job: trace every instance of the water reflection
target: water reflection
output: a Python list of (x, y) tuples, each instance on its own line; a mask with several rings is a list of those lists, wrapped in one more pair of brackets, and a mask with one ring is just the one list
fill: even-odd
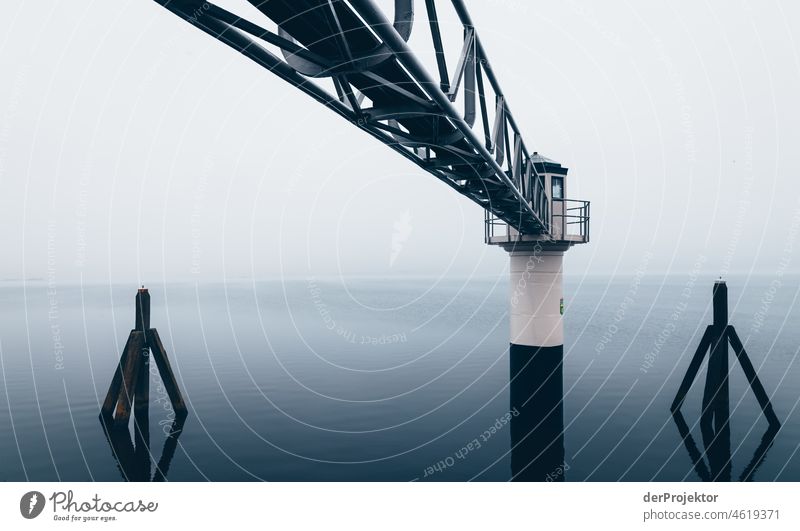
[[(170, 426), (162, 449), (160, 458), (155, 462), (156, 457), (152, 450), (150, 443), (149, 423), (146, 412), (141, 412), (141, 416), (137, 416), (133, 426), (133, 438), (128, 426), (116, 425), (106, 417), (99, 415), (100, 423), (113, 454), (118, 469), (124, 480), (137, 482), (154, 481), (165, 481), (181, 434), (187, 417), (185, 413), (177, 415)], [(151, 466), (155, 463), (155, 469)]]
[[(699, 450), (681, 411), (677, 410), (673, 415), (673, 419), (678, 429), (695, 471), (702, 481), (731, 481), (732, 476), (731, 472), (732, 464), (730, 429), (720, 435), (706, 434), (701, 425), (701, 433), (703, 431), (704, 453)], [(739, 477), (739, 481), (753, 481), (756, 472), (765, 459), (768, 451), (772, 446), (780, 427), (770, 423), (763, 435), (760, 443), (747, 466)]]
[(740, 477), (740, 481), (753, 481), (755, 473), (766, 457), (767, 452), (772, 446), (780, 427), (770, 424), (767, 430), (762, 437), (762, 439), (751, 460), (743, 472)]
[[(712, 481), (727, 482), (732, 480), (732, 463), (729, 396), (728, 389), (728, 372), (726, 359), (716, 365), (712, 363), (716, 353), (712, 351), (706, 378), (700, 424), (704, 453), (699, 450), (680, 408), (673, 409), (673, 418), (697, 474), (704, 481)], [(764, 460), (781, 426), (773, 412), (771, 403), (762, 390), (764, 402), (762, 406), (768, 421), (768, 426), (750, 462), (739, 477), (739, 481), (752, 481), (757, 470)], [(750, 386), (761, 385), (755, 376)], [(727, 353), (723, 351), (719, 358), (727, 357)]]
[(563, 406), (563, 347), (543, 347), (539, 348), (511, 345), (510, 358), (510, 406), (512, 414), (511, 425), (511, 457), (512, 481), (565, 481), (564, 421)]

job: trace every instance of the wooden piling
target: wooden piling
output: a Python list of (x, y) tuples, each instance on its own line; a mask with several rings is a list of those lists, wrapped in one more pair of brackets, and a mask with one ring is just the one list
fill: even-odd
[[(135, 300), (135, 328), (130, 332), (101, 409), (100, 420), (123, 476), (130, 481), (151, 481), (150, 468), (151, 458), (149, 424), (150, 362), (153, 357), (176, 416), (172, 430), (166, 441), (161, 460), (157, 465), (156, 482), (164, 480), (188, 412), (165, 349), (156, 329), (150, 327), (150, 296), (148, 290), (142, 286), (137, 292)], [(132, 412), (134, 417), (134, 429), (135, 443), (131, 440), (128, 426)]]
[(750, 386), (771, 426), (775, 427), (779, 427), (780, 423), (769, 398), (750, 360), (738, 335), (732, 326), (728, 326), (727, 331), (729, 340)]
[(139, 372), (136, 383), (136, 387), (134, 403), (134, 411), (135, 433), (137, 440), (137, 450), (139, 440), (145, 441), (149, 441), (149, 404), (150, 356), (149, 349), (146, 347), (141, 350), (139, 365)]
[(148, 332), (148, 343), (150, 347), (164, 385), (176, 413), (185, 413), (187, 410), (178, 385), (167, 356), (159, 335), (156, 329), (150, 329)]
[(701, 428), (704, 438), (714, 442), (715, 446), (725, 446), (718, 453), (722, 455), (729, 454), (730, 437), (729, 416), (730, 412), (729, 393), (729, 368), (728, 352), (729, 346), (733, 349), (737, 360), (771, 427), (776, 429), (780, 427), (780, 423), (767, 394), (734, 328), (728, 321), (727, 284), (721, 280), (714, 283), (713, 294), (713, 324), (708, 326), (698, 347), (671, 406), (672, 413), (676, 413), (682, 405), (688, 391), (696, 377), (704, 357), (708, 354), (707, 373), (702, 403)]
[(136, 323), (135, 329), (144, 332), (150, 329), (150, 299), (149, 290), (143, 287), (138, 290), (135, 301), (136, 315), (135, 323)]
[(128, 348), (131, 340), (132, 334), (130, 334), (123, 349), (122, 355), (116, 369), (103, 404), (101, 409), (101, 413), (104, 417), (108, 418), (113, 416), (114, 411), (122, 384), (122, 379), (124, 368), (127, 362), (127, 358)]
[(713, 425), (713, 429), (707, 431), (716, 444), (724, 444), (731, 439), (727, 436), (729, 429), (729, 361), (728, 357), (729, 343), (727, 334), (728, 320), (728, 296), (726, 283), (722, 280), (718, 280), (714, 285), (712, 294), (713, 298), (713, 340), (709, 356), (706, 381), (703, 398), (703, 411), (705, 419), (705, 423), (701, 417), (701, 428), (704, 424), (708, 426)]
[(139, 436), (146, 436), (149, 431), (149, 395), (150, 359), (153, 358), (176, 415), (185, 417), (188, 412), (165, 349), (156, 329), (150, 327), (150, 295), (148, 290), (143, 287), (137, 290), (135, 301), (135, 327), (130, 333), (101, 409), (101, 416), (107, 420), (113, 420), (113, 424), (117, 426), (127, 425), (133, 412)]
[(681, 407), (690, 388), (695, 379), (707, 351), (711, 343), (713, 335), (713, 326), (708, 326), (705, 331), (700, 342), (673, 402), (670, 409), (674, 413)]
[(115, 424), (122, 425), (127, 425), (131, 412), (131, 407), (133, 403), (136, 383), (140, 367), (139, 361), (141, 356), (141, 352), (144, 347), (144, 332), (132, 331), (130, 337), (126, 354), (126, 361), (122, 376), (122, 384), (118, 396), (115, 417)]

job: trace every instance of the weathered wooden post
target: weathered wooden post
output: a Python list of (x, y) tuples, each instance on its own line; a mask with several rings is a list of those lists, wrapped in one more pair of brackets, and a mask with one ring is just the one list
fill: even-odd
[(149, 386), (151, 353), (154, 360), (177, 417), (186, 417), (187, 410), (165, 350), (156, 329), (150, 327), (150, 295), (148, 290), (143, 287), (138, 290), (135, 300), (135, 328), (131, 331), (101, 409), (101, 418), (116, 427), (127, 426), (133, 408), (137, 429), (137, 437), (145, 437), (149, 432)]

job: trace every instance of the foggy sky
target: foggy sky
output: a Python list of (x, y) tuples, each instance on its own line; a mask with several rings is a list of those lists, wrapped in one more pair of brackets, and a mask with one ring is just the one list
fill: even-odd
[[(21, 3), (8, 8), (0, 24), (0, 246), (0, 280), (56, 277), (59, 282), (132, 282), (352, 275), (499, 275), (508, 268), (505, 252), (483, 245), (483, 213), (479, 207), (273, 75), (148, 0)], [(569, 251), (565, 264), (569, 275), (660, 274), (697, 270), (712, 277), (738, 272), (771, 274), (800, 271), (798, 232), (800, 221), (800, 48), (800, 5), (796, 2), (629, 2), (468, 0), (467, 4), (528, 147), (569, 166), (568, 197), (592, 200), (592, 243)], [(431, 50), (424, 8), (419, 1), (411, 45), (422, 52)], [(450, 65), (456, 62), (458, 27), (447, 31)], [(244, 1), (228, 0), (219, 4), (253, 14)]]

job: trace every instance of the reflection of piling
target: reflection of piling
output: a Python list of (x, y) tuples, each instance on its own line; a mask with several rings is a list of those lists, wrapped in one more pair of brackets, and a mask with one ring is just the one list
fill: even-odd
[(511, 419), (511, 457), (512, 479), (516, 481), (564, 481), (563, 390), (563, 346), (549, 347), (530, 347), (511, 344), (510, 356), (510, 409), (519, 413)]
[(760, 464), (780, 424), (761, 382), (733, 326), (728, 323), (727, 284), (722, 279), (713, 285), (713, 324), (707, 327), (671, 406), (678, 428), (692, 456), (693, 442), (680, 410), (687, 394), (698, 373), (704, 358), (708, 352), (707, 372), (703, 395), (700, 425), (709, 468), (703, 469), (702, 463), (693, 457), (697, 469), (708, 471), (699, 475), (718, 481), (729, 481), (731, 477), (731, 450), (728, 347), (732, 348), (752, 390), (756, 396), (762, 410), (769, 423), (768, 433), (772, 434), (760, 455), (754, 462)]
[(135, 447), (128, 429), (115, 427), (112, 420), (102, 417), (100, 419), (106, 439), (110, 446), (119, 470), (125, 480), (133, 482), (145, 482), (149, 481), (164, 482), (177, 447), (179, 437), (186, 419), (186, 414), (175, 418), (171, 426), (170, 432), (164, 442), (160, 458), (151, 474), (151, 462), (155, 459), (149, 438), (149, 433), (144, 433), (136, 430)]
[(161, 340), (156, 329), (150, 327), (150, 296), (147, 289), (141, 288), (137, 293), (135, 301), (136, 309), (136, 327), (131, 331), (109, 388), (101, 410), (101, 415), (106, 422), (113, 421), (113, 425), (120, 427), (127, 426), (132, 410), (134, 414), (137, 428), (137, 436), (142, 436), (149, 431), (149, 365), (151, 353), (177, 416), (185, 416), (187, 410)]

